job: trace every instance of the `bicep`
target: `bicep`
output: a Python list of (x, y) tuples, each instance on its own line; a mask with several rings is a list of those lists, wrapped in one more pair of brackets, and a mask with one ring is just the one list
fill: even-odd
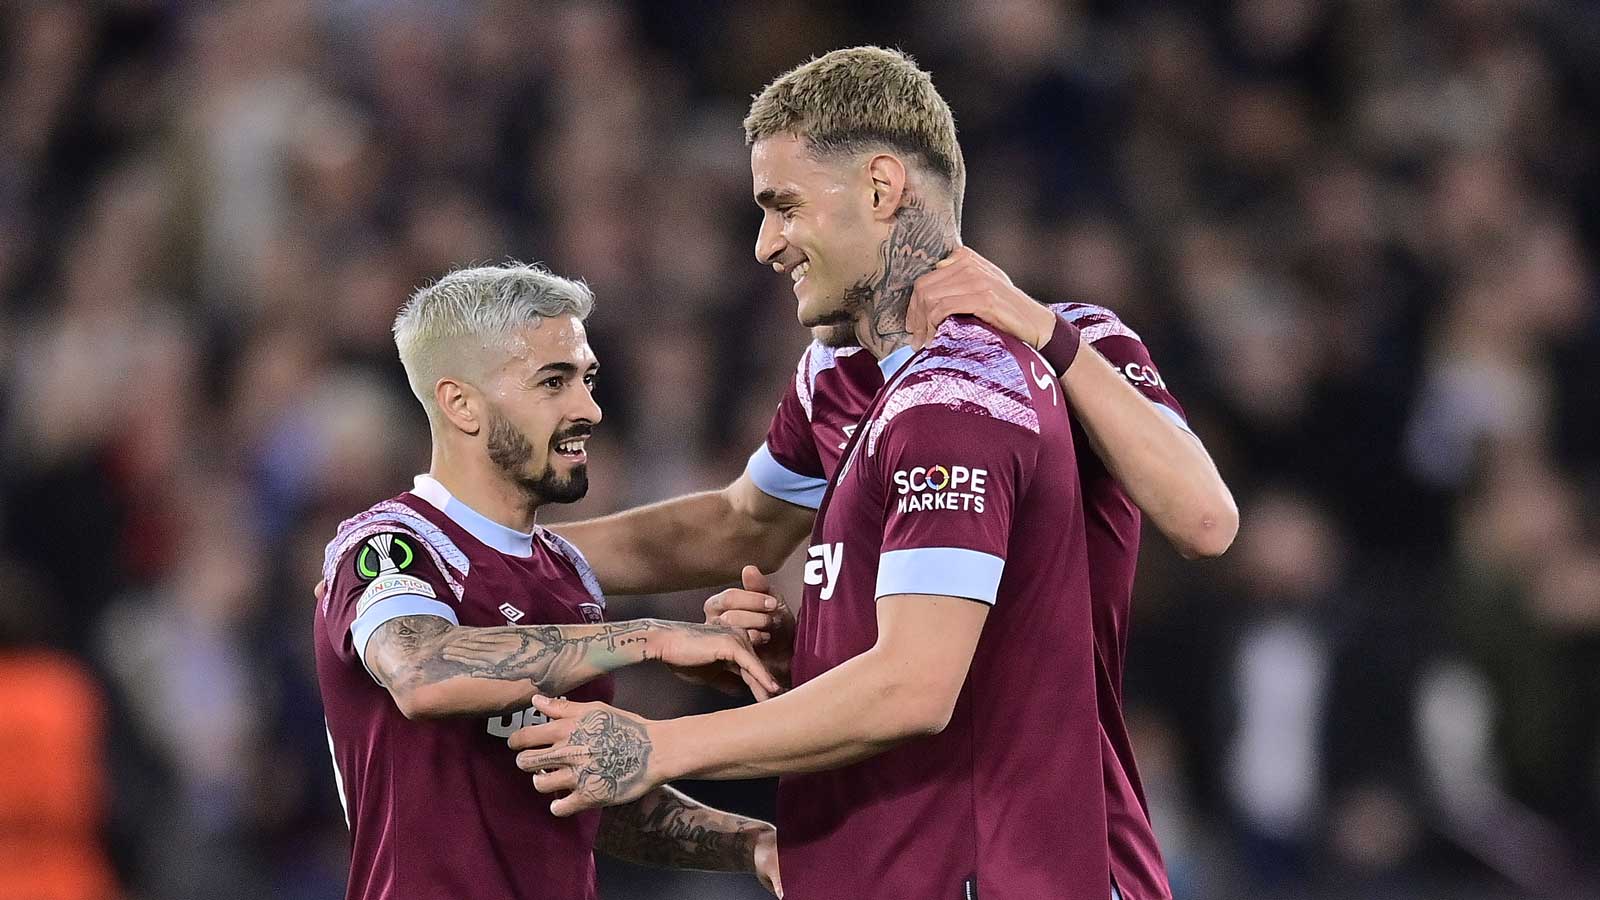
[(964, 683), (991, 606), (986, 603), (960, 597), (929, 594), (892, 594), (877, 600), (878, 640), (874, 650), (885, 663), (922, 685), (931, 697), (952, 707)]
[(781, 539), (790, 549), (810, 532), (815, 518), (815, 508), (780, 499), (760, 488), (748, 470), (724, 490), (731, 510), (752, 525)]
[(392, 691), (402, 687), (406, 671), (414, 669), (418, 661), (442, 637), (455, 627), (453, 623), (440, 616), (423, 614), (400, 616), (386, 620), (373, 630), (365, 645), (364, 659), (369, 671), (377, 682)]

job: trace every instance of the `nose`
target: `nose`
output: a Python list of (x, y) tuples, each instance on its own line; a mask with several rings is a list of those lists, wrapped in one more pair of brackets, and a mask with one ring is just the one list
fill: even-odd
[(781, 222), (778, 217), (769, 212), (763, 216), (755, 248), (755, 255), (759, 263), (770, 266), (787, 247), (787, 243), (783, 236)]
[(591, 424), (598, 424), (602, 418), (602, 411), (596, 400), (592, 389), (585, 387), (577, 393), (580, 395), (576, 408), (572, 410), (573, 418), (577, 421), (585, 421)]

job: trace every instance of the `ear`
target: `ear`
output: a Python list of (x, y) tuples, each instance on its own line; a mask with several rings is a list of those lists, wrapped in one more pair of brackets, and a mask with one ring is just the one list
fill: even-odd
[(480, 404), (476, 389), (468, 384), (448, 378), (441, 378), (436, 382), (434, 390), (436, 403), (446, 420), (466, 435), (477, 435), (483, 427)]
[(868, 160), (867, 169), (873, 193), (871, 213), (874, 219), (880, 221), (892, 220), (907, 198), (907, 170), (902, 161), (892, 154), (880, 153)]

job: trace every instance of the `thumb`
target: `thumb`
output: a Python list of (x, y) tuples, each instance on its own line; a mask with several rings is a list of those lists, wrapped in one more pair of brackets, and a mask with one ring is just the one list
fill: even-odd
[(564, 698), (553, 698), (535, 694), (532, 698), (532, 705), (551, 720), (569, 718), (577, 714), (572, 702)]
[(771, 594), (771, 586), (768, 578), (755, 565), (747, 565), (742, 569), (741, 576), (742, 585), (745, 590), (757, 593)]

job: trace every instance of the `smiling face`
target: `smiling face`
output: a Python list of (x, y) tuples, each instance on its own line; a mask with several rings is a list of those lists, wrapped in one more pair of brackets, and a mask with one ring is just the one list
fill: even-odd
[[(847, 326), (857, 313), (847, 302), (848, 290), (869, 280), (880, 266), (879, 249), (890, 229), (883, 219), (873, 216), (874, 184), (866, 166), (847, 159), (816, 158), (799, 138), (783, 133), (756, 141), (751, 148), (753, 191), (763, 217), (755, 249), (757, 260), (791, 277), (797, 302), (797, 318), (805, 326)], [(832, 330), (848, 333), (847, 327)]]
[(562, 315), (516, 329), (509, 342), (510, 358), (487, 375), (481, 388), (486, 409), (485, 447), (491, 461), (536, 502), (570, 503), (582, 498), (588, 490), (586, 440), (603, 415), (592, 395), (598, 364), (581, 321), (571, 315)]

